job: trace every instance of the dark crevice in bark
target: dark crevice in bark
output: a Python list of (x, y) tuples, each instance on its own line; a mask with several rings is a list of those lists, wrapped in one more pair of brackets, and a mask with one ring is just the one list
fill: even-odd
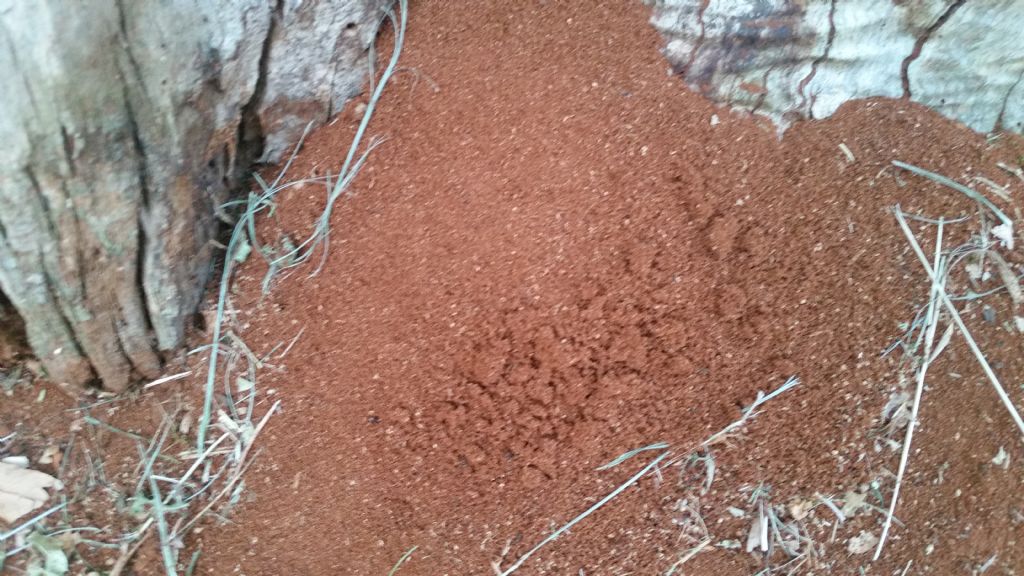
[(3, 33), (4, 40), (10, 54), (12, 63), (20, 78), (28, 95), (34, 111), (39, 115), (39, 108), (31, 82), (26, 78), (25, 74), (26, 68), (20, 63), (12, 36), (6, 26), (2, 26), (3, 22), (0, 18), (0, 29)]
[(126, 382), (129, 384), (138, 380), (140, 376), (140, 371), (139, 367), (135, 365), (134, 359), (134, 355), (129, 354), (122, 337), (123, 331), (123, 323), (119, 322), (113, 317), (110, 321), (112, 331), (114, 335), (113, 342), (117, 349), (119, 356), (124, 359), (131, 368), (130, 373), (126, 375)]
[[(342, 42), (343, 34), (340, 32), (335, 41), (334, 48), (334, 52), (332, 55), (332, 59), (330, 79), (328, 86), (330, 93), (327, 104), (327, 110), (326, 119), (330, 118), (335, 114), (334, 97), (333, 87), (334, 88), (338, 70), (340, 64), (339, 59), (334, 57), (337, 55), (338, 45)], [(337, 20), (337, 12), (332, 13), (331, 22), (327, 29), (334, 31)]]
[[(40, 255), (39, 266), (48, 296), (54, 304), (56, 315), (65, 331), (72, 339), (68, 344), (75, 347), (73, 353), (77, 356), (82, 358), (88, 363), (90, 371), (95, 375), (96, 371), (90, 359), (83, 354), (80, 343), (75, 340), (76, 334), (73, 323), (67, 316), (59, 284), (60, 278), (54, 278)], [(25, 166), (24, 171), (33, 188), (33, 192), (40, 201), (40, 207), (43, 212), (42, 216), (48, 237), (57, 242), (58, 236), (52, 214), (39, 182), (31, 166)], [(80, 276), (79, 280), (84, 282)]]
[[(138, 178), (139, 183), (140, 203), (137, 214), (136, 273), (134, 281), (141, 303), (140, 319), (143, 324), (142, 329), (152, 334), (154, 321), (150, 315), (149, 296), (144, 283), (146, 256), (150, 240), (148, 220), (151, 216), (151, 192), (150, 174), (146, 149), (140, 133), (135, 111), (130, 98), (126, 82), (123, 95), (128, 125), (131, 135), (131, 140), (135, 153), (138, 158), (139, 171)], [(120, 341), (121, 331), (116, 331), (117, 336)], [(133, 358), (125, 356), (131, 362)]]
[(904, 99), (910, 99), (912, 96), (910, 86), (909, 73), (909, 69), (912, 63), (920, 56), (924, 45), (938, 29), (944, 25), (967, 0), (955, 0), (932, 25), (928, 27), (925, 31), (916, 41), (912, 51), (902, 62), (901, 67), (901, 79)]
[(1024, 79), (1024, 69), (1022, 69), (1017, 79), (1010, 87), (1003, 99), (998, 116), (997, 117), (994, 129), (996, 131), (1004, 130), (1005, 128), (1004, 123), (1005, 115), (1009, 100), (1014, 92)]
[(266, 89), (271, 47), (278, 26), (283, 16), (284, 6), (282, 0), (275, 0), (272, 8), (267, 34), (264, 40), (258, 66), (258, 77), (252, 94), (247, 102), (242, 106), (237, 138), (236, 159), (235, 165), (237, 174), (232, 175), (232, 180), (236, 183), (249, 167), (260, 160), (264, 150), (265, 135), (259, 113)]
[(767, 87), (768, 85), (768, 78), (773, 69), (774, 68), (769, 68), (764, 73), (761, 80), (761, 85), (764, 89), (758, 96), (757, 100), (754, 106), (751, 110), (751, 114), (756, 114), (763, 105), (767, 97), (768, 91)]
[(808, 118), (814, 119), (812, 111), (814, 102), (814, 97), (808, 95), (806, 89), (815, 76), (819, 66), (823, 62), (828, 59), (836, 34), (836, 28), (834, 19), (836, 10), (836, 0), (831, 0), (828, 17), (829, 27), (828, 35), (825, 47), (821, 55), (814, 60), (808, 73), (800, 82), (798, 86), (798, 92), (801, 97), (800, 110), (804, 112)]
[[(42, 212), (41, 219), (46, 227), (46, 237), (53, 240), (59, 255), (62, 249), (60, 238), (61, 231), (55, 219), (56, 215), (50, 205), (49, 200), (43, 191), (39, 180), (31, 166), (24, 166), (24, 172), (32, 187), (35, 195), (39, 200), (38, 205)], [(72, 328), (74, 324), (73, 319), (68, 319), (63, 304), (65, 299), (59, 289), (54, 296), (54, 301), (70, 334), (75, 334)], [(44, 276), (50, 284), (57, 284), (59, 280), (52, 277), (52, 272), (46, 268), (45, 262), (40, 261), (40, 265)], [(86, 292), (84, 273), (75, 274), (75, 279), (79, 284), (78, 289), (84, 299)], [(76, 263), (81, 261), (80, 251), (76, 249), (75, 259)]]
[(148, 99), (148, 92), (146, 91), (145, 76), (140, 65), (131, 48), (132, 45), (128, 36), (127, 18), (124, 4), (124, 0), (117, 0), (118, 20), (119, 31), (122, 48), (123, 49), (136, 80), (142, 89), (143, 96)]
[[(0, 291), (0, 366), (9, 361), (15, 360), (23, 354), (30, 353), (24, 322), (8, 298)], [(6, 231), (0, 223), (0, 238), (6, 238)], [(9, 346), (13, 344), (14, 350), (4, 350), (5, 344)]]
[(702, 0), (697, 16), (700, 27), (700, 33), (687, 62), (680, 73), (683, 79), (687, 80), (689, 72), (695, 62), (699, 52), (706, 38), (706, 27), (704, 17), (706, 11), (710, 4), (710, 0)]
[[(141, 132), (137, 113), (130, 94), (128, 77), (122, 69), (123, 81), (123, 97), (126, 114), (127, 125), (130, 132), (132, 146), (138, 159), (138, 174), (140, 201), (137, 216), (136, 268), (134, 282), (141, 302), (140, 319), (143, 325), (142, 329), (149, 334), (153, 333), (155, 319), (151, 317), (148, 292), (144, 283), (146, 258), (150, 240), (150, 224), (153, 194), (152, 189), (152, 177), (147, 150)], [(148, 99), (144, 75), (140, 65), (133, 53), (128, 33), (127, 16), (123, 0), (117, 0), (119, 33), (125, 56), (142, 93), (143, 98)], [(135, 355), (127, 354), (123, 342), (123, 331), (114, 323), (114, 329), (118, 345), (124, 358), (138, 371), (145, 371), (134, 365)]]
[[(82, 242), (74, 242), (75, 250), (75, 263), (77, 268), (75, 276), (79, 283), (79, 290), (83, 301), (87, 299), (88, 293), (86, 279), (87, 262), (81, 246)], [(76, 209), (71, 209), (70, 213), (75, 220), (75, 229), (78, 238), (82, 238), (87, 231), (83, 225)], [(67, 190), (65, 182), (62, 180), (60, 184), (64, 197), (70, 200), (70, 195)], [(60, 226), (54, 226), (54, 233), (59, 234), (62, 232)], [(59, 247), (61, 245), (60, 238), (55, 237)], [(45, 206), (46, 200), (44, 196), (43, 201)]]
[(73, 178), (76, 174), (76, 169), (74, 159), (74, 154), (75, 144), (74, 137), (68, 132), (66, 127), (62, 123), (61, 128), (61, 134), (63, 150), (70, 174)]

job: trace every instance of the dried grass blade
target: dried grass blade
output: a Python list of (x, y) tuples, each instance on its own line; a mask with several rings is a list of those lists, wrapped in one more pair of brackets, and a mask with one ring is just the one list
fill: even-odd
[[(976, 342), (964, 323), (959, 313), (946, 292), (942, 290), (939, 294), (943, 304), (991, 383), (997, 394), (1024, 438), (1024, 421), (1016, 408)], [(900, 226), (929, 277), (934, 281), (936, 275), (916, 240), (900, 210), (897, 206), (896, 216)]]
[(893, 520), (904, 475), (908, 464), (913, 435), (918, 422), (921, 399), (923, 395), (925, 379), (932, 357), (932, 351), (940, 310), (938, 303), (940, 293), (944, 293), (944, 284), (945, 274), (942, 273), (944, 262), (942, 255), (943, 221), (939, 219), (934, 259), (934, 267), (937, 273), (931, 277), (930, 295), (926, 320), (927, 325), (924, 346), (923, 360), (917, 371), (915, 392), (911, 409), (910, 420), (908, 424), (892, 496), (878, 544), (873, 557), (874, 562), (878, 560), (886, 542)]

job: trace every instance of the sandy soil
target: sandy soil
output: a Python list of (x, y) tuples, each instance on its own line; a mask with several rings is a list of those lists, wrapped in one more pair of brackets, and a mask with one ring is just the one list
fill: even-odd
[[(263, 448), (229, 524), (208, 527), (186, 545), (203, 549), (197, 573), (263, 575), (386, 574), (408, 548), (419, 546), (397, 574), (499, 574), (534, 545), (636, 473), (657, 453), (647, 452), (607, 471), (595, 469), (627, 450), (663, 441), (682, 454), (731, 422), (758, 396), (797, 375), (801, 384), (770, 402), (742, 431), (696, 455), (715, 460), (715, 480), (706, 488), (706, 458), (660, 467), (525, 562), (515, 574), (662, 574), (707, 537), (711, 541), (675, 573), (747, 575), (788, 562), (784, 549), (764, 555), (742, 551), (757, 507), (750, 498), (757, 487), (771, 487), (766, 502), (814, 539), (814, 554), (775, 573), (901, 574), (956, 574), (985, 573), (1012, 574), (1024, 565), (1016, 540), (1024, 534), (1024, 444), (959, 337), (933, 367), (896, 524), (881, 561), (851, 550), (851, 539), (879, 533), (891, 493), (902, 432), (886, 435), (882, 407), (907, 383), (907, 360), (897, 352), (882, 356), (927, 299), (928, 283), (888, 209), (938, 216), (974, 215), (974, 205), (944, 188), (890, 167), (892, 159), (910, 162), (962, 180), (981, 174), (1024, 192), (995, 162), (1017, 165), (1024, 144), (1010, 137), (989, 140), (920, 107), (901, 101), (868, 101), (846, 106), (831, 120), (797, 124), (780, 141), (770, 124), (716, 107), (688, 90), (668, 70), (641, 3), (482, 2), (420, 2), (412, 10), (403, 67), (377, 111), (370, 131), (387, 137), (335, 213), (330, 252), (323, 272), (311, 279), (298, 272), (261, 299), (262, 268), (253, 258), (237, 279), (234, 302), (253, 350), (269, 349), (303, 331), (283, 366), (260, 381), (284, 403), (259, 444)], [(1012, 330), (1010, 302), (1003, 293), (986, 300), (995, 317), (972, 304), (964, 315), (1018, 405), (1024, 405), (1022, 335)], [(337, 171), (355, 127), (354, 106), (309, 139), (289, 174), (294, 178)], [(265, 240), (301, 237), (322, 208), (324, 189), (311, 185), (283, 194), (277, 214), (260, 229)], [(155, 554), (143, 552), (133, 568), (137, 574), (161, 573)], [(850, 516), (841, 525), (816, 496), (831, 496)], [(970, 222), (949, 227), (950, 243), (975, 232)], [(992, 461), (1002, 448), (1010, 457), (1005, 467)], [(915, 223), (923, 238), (935, 228)]]

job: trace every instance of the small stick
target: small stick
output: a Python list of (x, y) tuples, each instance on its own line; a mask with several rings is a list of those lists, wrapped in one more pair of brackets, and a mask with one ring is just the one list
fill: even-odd
[(620, 493), (628, 488), (653, 469), (659, 462), (667, 457), (671, 453), (666, 450), (629, 479), (584, 512), (560, 528), (556, 530), (513, 563), (511, 567), (501, 572), (500, 576), (508, 576), (514, 572), (528, 559), (535, 553), (549, 543), (556, 539), (575, 525), (613, 499)]
[(153, 519), (151, 516), (146, 522), (144, 526), (141, 530), (141, 537), (131, 548), (125, 547), (115, 563), (112, 567), (109, 576), (120, 576), (131, 559), (148, 539), (151, 533), (149, 530), (153, 524)]
[[(981, 366), (1003, 404), (1020, 431), (1024, 436), (1024, 421), (1014, 405), (974, 339), (964, 323), (952, 301), (944, 289), (939, 292), (939, 296), (954, 322)], [(923, 266), (926, 272), (933, 281), (937, 277), (902, 215), (897, 206), (896, 217), (903, 231)]]
[(665, 576), (672, 576), (679, 567), (686, 563), (708, 546), (711, 542), (711, 538), (704, 538), (698, 545), (691, 549), (676, 562), (669, 569), (665, 574)]
[(262, 418), (255, 428), (252, 435), (244, 446), (238, 459), (238, 467), (236, 471), (228, 480), (226, 484), (219, 493), (216, 494), (204, 508), (191, 519), (182, 529), (182, 533), (176, 533), (175, 536), (179, 536), (189, 529), (204, 515), (211, 510), (222, 497), (229, 492), (241, 478), (253, 460), (247, 460), (247, 457), (256, 439), (266, 424), (272, 414), (277, 411), (281, 401), (276, 401)]
[(283, 359), (290, 351), (305, 331), (306, 327), (307, 326), (303, 326), (297, 334), (288, 345), (278, 358), (279, 359)]
[(152, 495), (152, 516), (155, 518), (160, 540), (160, 550), (165, 570), (166, 576), (177, 576), (176, 561), (176, 554), (172, 549), (172, 541), (170, 537), (162, 501), (163, 497), (154, 478), (149, 477), (149, 484)]
[(55, 506), (41, 513), (22, 524), (0, 534), (0, 542), (6, 541), (7, 539), (24, 530), (34, 525), (47, 517), (53, 513), (64, 509), (68, 504), (64, 503)]
[(415, 545), (407, 551), (404, 554), (396, 563), (389, 572), (387, 576), (394, 576), (402, 565), (405, 562), (409, 559), (414, 552), (418, 549), (418, 545)]
[(939, 293), (945, 291), (942, 284), (945, 275), (941, 273), (944, 263), (941, 253), (943, 229), (943, 221), (940, 217), (935, 248), (935, 269), (940, 274), (931, 276), (932, 280), (931, 292), (926, 317), (927, 328), (924, 344), (924, 353), (922, 362), (917, 372), (915, 392), (911, 412), (892, 496), (880, 538), (873, 557), (873, 562), (879, 559), (890, 530), (903, 479), (908, 463), (914, 431), (917, 425), (921, 399), (923, 395), (925, 379), (931, 360), (931, 352), (937, 326), (940, 308), (936, 305)]
[(175, 374), (166, 376), (153, 381), (144, 385), (143, 388), (145, 389), (149, 389), (162, 384), (184, 378), (192, 374), (192, 371), (185, 371)]

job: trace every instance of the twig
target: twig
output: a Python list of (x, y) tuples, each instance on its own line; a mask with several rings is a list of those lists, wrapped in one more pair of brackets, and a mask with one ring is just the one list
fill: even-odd
[(706, 538), (699, 543), (698, 545), (691, 549), (678, 560), (666, 571), (665, 576), (672, 576), (678, 568), (693, 558), (711, 543), (711, 538)]
[(166, 376), (153, 381), (144, 385), (143, 388), (145, 389), (149, 389), (162, 384), (173, 381), (177, 380), (182, 379), (192, 374), (192, 371), (185, 371), (175, 374)]
[(394, 576), (403, 563), (407, 561), (411, 556), (418, 548), (418, 544), (407, 550), (391, 569), (388, 574), (388, 576)]
[[(997, 394), (1020, 431), (1024, 436), (1024, 421), (1014, 405), (971, 334), (964, 323), (952, 301), (943, 289), (938, 295), (991, 383)], [(902, 211), (897, 207), (895, 213), (900, 226), (929, 277), (934, 282), (936, 275), (920, 247), (917, 241), (902, 215)]]
[(57, 505), (39, 514), (26, 522), (3, 533), (0, 533), (0, 542), (4, 541), (16, 534), (32, 526), (53, 513), (61, 510), (66, 507), (66, 503)]
[(172, 549), (173, 543), (169, 533), (162, 501), (162, 495), (156, 482), (151, 476), (149, 482), (151, 493), (152, 514), (155, 519), (160, 539), (160, 548), (165, 570), (167, 576), (177, 576), (176, 563), (176, 555)]
[(636, 455), (645, 451), (662, 450), (669, 448), (669, 444), (663, 442), (659, 442), (653, 444), (632, 450), (622, 454), (613, 460), (597, 468), (596, 470), (601, 471), (609, 469), (617, 466)]
[(284, 350), (278, 357), (278, 359), (282, 359), (287, 355), (303, 334), (307, 326), (303, 326), (300, 330), (287, 346)]
[(508, 576), (514, 572), (535, 553), (547, 544), (556, 539), (575, 525), (606, 504), (653, 469), (657, 464), (671, 454), (666, 450), (629, 479), (578, 516), (550, 534), (533, 548), (524, 554), (509, 568), (501, 573), (500, 576)]
[(238, 459), (238, 467), (236, 471), (227, 482), (220, 492), (217, 493), (203, 509), (192, 518), (182, 529), (182, 533), (188, 530), (221, 499), (224, 495), (228, 493), (241, 478), (244, 473), (248, 468), (252, 461), (247, 461), (247, 457), (256, 439), (264, 427), (270, 417), (279, 407), (281, 401), (276, 401), (259, 422), (248, 441), (242, 450), (241, 454)]
[(766, 395), (760, 391), (754, 402), (743, 410), (740, 418), (727, 426), (720, 431), (706, 439), (698, 448), (705, 448), (716, 443), (729, 434), (742, 426), (749, 420), (758, 414), (757, 409), (763, 404), (783, 393), (798, 385), (800, 381), (797, 377), (792, 376), (782, 385), (773, 391)]
[(943, 221), (939, 219), (935, 249), (934, 264), (937, 275), (933, 276), (926, 320), (927, 325), (922, 362), (917, 371), (916, 385), (910, 418), (907, 428), (900, 461), (892, 496), (879, 541), (874, 554), (873, 562), (879, 559), (890, 530), (903, 479), (908, 463), (914, 431), (917, 425), (920, 406), (926, 376), (931, 360), (931, 352), (937, 326), (940, 308), (936, 304), (940, 292), (944, 292), (944, 277), (942, 273), (944, 261), (942, 257)]
[(125, 546), (122, 552), (111, 569), (108, 576), (120, 576), (130, 561), (141, 547), (148, 539), (151, 533), (150, 530), (153, 524), (153, 519), (151, 516), (140, 530), (140, 538), (133, 546), (129, 547)]
[(995, 214), (1004, 224), (1012, 228), (1012, 221), (1009, 217), (987, 198), (978, 192), (951, 179), (946, 177), (913, 165), (894, 160), (892, 164), (902, 169), (907, 170), (962, 193), (972, 200), (974, 200)]

